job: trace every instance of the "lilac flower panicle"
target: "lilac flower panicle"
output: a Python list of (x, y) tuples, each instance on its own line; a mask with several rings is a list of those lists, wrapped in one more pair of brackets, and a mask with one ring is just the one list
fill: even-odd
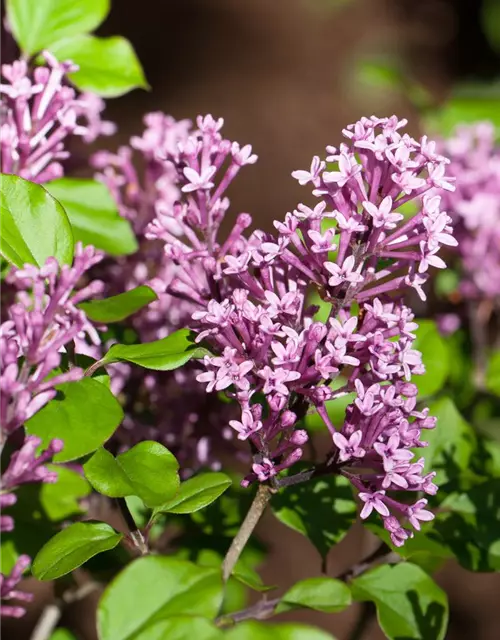
[(453, 219), (459, 243), (457, 249), (462, 263), (460, 291), (466, 297), (470, 299), (488, 298), (493, 299), (500, 296), (500, 147), (495, 140), (495, 130), (492, 124), (487, 122), (459, 126), (451, 137), (441, 142), (440, 148), (450, 159), (449, 171), (456, 179), (456, 190), (452, 192), (443, 192), (441, 196), (446, 207)]
[[(206, 384), (207, 392), (223, 392), (238, 402), (242, 417), (228, 422), (239, 438), (251, 442), (254, 460), (244, 483), (270, 481), (300, 458), (307, 438), (299, 423), (311, 405), (319, 413), (332, 437), (331, 469), (348, 477), (363, 501), (362, 517), (378, 511), (396, 546), (413, 534), (401, 524), (408, 521), (414, 528), (429, 517), (422, 499), (412, 506), (398, 501), (395, 491), (435, 494), (434, 474), (423, 475), (424, 462), (411, 451), (425, 446), (421, 431), (435, 426), (435, 419), (416, 409), (417, 390), (410, 378), (424, 372), (419, 352), (412, 348), (417, 325), (410, 309), (401, 302), (401, 295), (411, 287), (425, 300), (423, 288), (430, 268), (446, 267), (437, 253), (442, 245), (455, 246), (450, 217), (442, 210), (434, 189), (454, 190), (453, 181), (447, 174), (447, 161), (424, 136), (419, 142), (402, 131), (407, 122), (396, 118), (364, 118), (343, 130), (347, 140), (339, 148), (327, 147), (327, 159), (314, 158), (310, 169), (293, 173), (302, 185), (310, 184), (319, 202), (313, 208), (300, 204), (281, 221), (275, 221), (276, 235), (257, 230), (246, 236), (251, 217), (242, 213), (224, 238), (219, 229), (230, 204), (224, 192), (244, 164), (251, 164), (257, 158), (222, 137), (222, 121), (209, 116), (197, 118), (198, 130), (162, 151), (162, 157), (179, 192), (174, 202), (163, 202), (145, 231), (146, 238), (162, 242), (171, 271), (164, 291), (192, 305), (192, 328), (209, 344), (214, 356), (205, 356), (197, 381)], [(355, 390), (357, 399), (348, 406), (343, 425), (332, 425), (325, 403)], [(331, 306), (327, 323), (315, 322), (306, 295), (311, 284)], [(416, 215), (406, 221), (400, 207), (413, 199), (420, 205)], [(340, 383), (335, 390), (330, 385), (336, 378)]]
[(3, 172), (18, 175), (33, 182), (42, 183), (61, 177), (64, 172), (60, 161), (69, 157), (66, 145), (68, 137), (72, 135), (81, 136), (87, 142), (91, 142), (99, 135), (110, 135), (116, 130), (113, 123), (101, 120), (100, 115), (105, 103), (97, 96), (87, 93), (78, 96), (73, 88), (64, 83), (67, 74), (79, 68), (69, 61), (59, 62), (48, 52), (42, 53), (48, 65), (37, 67), (31, 73), (25, 60), (17, 60), (12, 65), (4, 64), (1, 68), (4, 81), (0, 86), (2, 116), (2, 124), (0, 128), (0, 154)]
[(19, 618), (25, 614), (25, 607), (13, 604), (4, 604), (9, 601), (16, 600), (23, 602), (30, 602), (34, 598), (33, 594), (16, 589), (17, 585), (22, 579), (23, 574), (29, 566), (31, 562), (30, 556), (21, 555), (18, 559), (14, 567), (8, 576), (0, 573), (0, 598), (3, 602), (0, 605), (0, 616)]

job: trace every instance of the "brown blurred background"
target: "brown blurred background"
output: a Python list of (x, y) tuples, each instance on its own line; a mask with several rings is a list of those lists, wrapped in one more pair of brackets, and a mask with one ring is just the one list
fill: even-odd
[[(414, 110), (404, 95), (363, 85), (355, 72), (361, 60), (379, 56), (393, 56), (439, 100), (445, 99), (455, 81), (472, 78), (489, 79), (500, 69), (500, 61), (482, 35), (479, 18), (480, 0), (217, 0), (114, 0), (110, 17), (100, 31), (101, 35), (122, 34), (131, 40), (144, 66), (152, 92), (137, 91), (109, 103), (106, 115), (119, 124), (119, 135), (108, 144), (112, 147), (141, 131), (143, 113), (160, 109), (178, 118), (194, 118), (199, 112), (225, 117), (225, 135), (242, 143), (251, 143), (260, 161), (240, 174), (230, 193), (235, 210), (251, 212), (259, 226), (268, 226), (307, 195), (290, 176), (291, 170), (308, 167), (313, 154), (322, 153), (326, 144), (339, 144), (342, 127), (365, 114), (408, 116), (412, 130), (418, 130)], [(450, 563), (436, 577), (449, 594), (451, 611), (448, 639), (496, 640), (500, 634), (500, 576), (469, 573)], [(285, 528), (268, 513), (258, 530), (270, 547), (270, 557), (261, 571), (265, 583), (286, 586), (319, 571), (317, 553), (307, 540)], [(341, 615), (293, 614), (293, 619), (318, 624), (341, 640), (357, 637), (367, 639), (383, 637), (373, 618), (362, 635), (353, 635), (358, 610), (353, 607)], [(373, 543), (359, 527), (331, 552), (329, 574), (337, 575), (370, 551)], [(87, 640), (95, 639), (93, 612), (98, 593), (66, 609), (62, 622)], [(26, 639), (40, 612), (33, 610), (25, 618), (4, 630), (4, 640)]]

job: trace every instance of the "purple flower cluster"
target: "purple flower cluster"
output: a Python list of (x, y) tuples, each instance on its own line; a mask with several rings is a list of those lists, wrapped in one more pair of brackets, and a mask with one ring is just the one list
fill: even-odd
[[(142, 284), (150, 285), (157, 292), (158, 300), (133, 316), (129, 322), (143, 342), (161, 339), (176, 329), (189, 323), (191, 315), (196, 307), (192, 302), (176, 299), (167, 290), (178, 269), (163, 250), (163, 241), (152, 242), (144, 236), (147, 226), (163, 211), (169, 211), (181, 197), (176, 168), (169, 159), (177, 153), (177, 148), (187, 142), (193, 126), (189, 120), (175, 121), (172, 117), (156, 112), (145, 116), (145, 129), (142, 135), (131, 137), (130, 146), (121, 146), (116, 153), (101, 150), (91, 158), (91, 163), (99, 171), (95, 177), (106, 184), (117, 204), (120, 214), (131, 222), (139, 244), (139, 250), (131, 256), (106, 262), (98, 268), (99, 277), (105, 281), (108, 294), (118, 293)], [(175, 453), (185, 472), (201, 466), (217, 469), (221, 466), (218, 457), (225, 449), (233, 455), (242, 455), (234, 451), (231, 428), (227, 427), (221, 431), (220, 424), (226, 424), (234, 416), (234, 407), (206, 394), (196, 381), (193, 369), (187, 368), (172, 372), (145, 372), (122, 363), (110, 367), (113, 392), (122, 392), (125, 399), (125, 417), (122, 427), (115, 436), (120, 445), (132, 445), (146, 438), (161, 441)]]
[[(60, 266), (54, 258), (49, 258), (41, 269), (30, 264), (9, 273), (9, 281), (19, 289), (16, 302), (7, 308), (7, 320), (0, 325), (0, 444), (2, 449), (9, 436), (51, 400), (56, 394), (56, 386), (61, 383), (80, 380), (84, 371), (76, 367), (48, 378), (50, 374), (60, 366), (62, 354), (70, 343), (87, 336), (95, 342), (100, 341), (97, 332), (76, 304), (102, 291), (103, 285), (100, 281), (91, 282), (76, 292), (74, 288), (83, 275), (103, 257), (92, 247), (85, 248), (77, 244), (73, 266)], [(64, 447), (60, 439), (52, 440), (46, 450), (38, 454), (37, 449), (41, 443), (39, 438), (27, 435), (21, 447), (11, 455), (10, 460), (0, 479), (0, 506), (2, 510), (16, 502), (15, 488), (24, 483), (55, 482), (58, 475), (43, 465)], [(30, 560), (27, 556), (21, 556), (9, 577), (0, 574), (0, 590), (2, 599), (31, 599), (31, 595), (16, 591), (15, 587)], [(22, 607), (1, 605), (1, 614), (19, 617), (25, 612)], [(14, 527), (12, 516), (1, 514), (0, 531), (11, 531)]]
[(0, 131), (2, 172), (18, 175), (33, 182), (43, 183), (61, 177), (64, 169), (59, 161), (67, 158), (69, 154), (65, 147), (68, 135), (82, 136), (86, 142), (90, 142), (100, 135), (110, 135), (116, 130), (113, 123), (101, 120), (100, 115), (105, 103), (98, 97), (91, 94), (83, 94), (77, 97), (74, 89), (64, 84), (66, 74), (79, 68), (70, 62), (59, 63), (50, 53), (44, 51), (44, 57), (49, 66), (39, 66), (31, 73), (26, 62), (22, 60), (15, 61), (12, 65), (2, 64), (2, 73), (5, 83), (0, 85), (2, 120)]
[(443, 194), (444, 204), (453, 218), (457, 237), (459, 241), (458, 249), (462, 264), (461, 273), (462, 277), (461, 293), (468, 298), (494, 298), (500, 296), (500, 146), (495, 143), (495, 129), (491, 123), (485, 122), (472, 125), (464, 125), (457, 128), (453, 136), (441, 143), (442, 150), (451, 160), (449, 167), (450, 174), (456, 177), (456, 191)]
[[(230, 203), (223, 194), (242, 166), (256, 162), (252, 149), (224, 139), (221, 134), (222, 121), (209, 116), (197, 118), (198, 129), (164, 158), (184, 198), (160, 209), (145, 235), (165, 243), (165, 253), (177, 269), (166, 290), (195, 306), (191, 324), (201, 340), (207, 341), (215, 355), (205, 357), (198, 381), (206, 383), (208, 392), (224, 392), (240, 404), (241, 417), (229, 423), (240, 439), (252, 443), (253, 466), (243, 483), (271, 481), (279, 472), (293, 465), (300, 457), (308, 437), (300, 422), (309, 408), (314, 406), (332, 435), (333, 448), (329, 456), (331, 470), (346, 475), (361, 494), (364, 518), (374, 509), (380, 513), (394, 543), (400, 545), (412, 533), (399, 524), (406, 519), (416, 528), (431, 516), (424, 498), (409, 506), (386, 494), (401, 490), (434, 493), (433, 474), (423, 475), (423, 459), (414, 460), (412, 448), (426, 446), (420, 439), (421, 429), (432, 428), (436, 420), (416, 408), (417, 387), (409, 382), (412, 375), (424, 372), (419, 353), (412, 348), (416, 326), (411, 310), (399, 301), (404, 289), (412, 286), (424, 298), (423, 288), (429, 266), (446, 267), (437, 253), (442, 244), (455, 245), (449, 216), (440, 210), (440, 198), (427, 192), (434, 188), (454, 189), (445, 172), (447, 160), (436, 154), (434, 143), (399, 132), (407, 122), (393, 118), (365, 118), (343, 130), (348, 142), (327, 150), (326, 162), (314, 157), (310, 170), (293, 172), (301, 184), (311, 183), (319, 202), (314, 208), (301, 204), (282, 221), (275, 221), (276, 236), (256, 230), (247, 238), (243, 233), (251, 224), (251, 215), (242, 212), (225, 238), (219, 240), (219, 229)], [(343, 425), (332, 425), (325, 403), (355, 390), (357, 399), (348, 407)], [(307, 289), (312, 285), (331, 306), (327, 323), (314, 321), (315, 308), (307, 305)], [(413, 218), (406, 221), (399, 208), (417, 197), (422, 206)], [(334, 391), (330, 385), (335, 380), (340, 383)]]

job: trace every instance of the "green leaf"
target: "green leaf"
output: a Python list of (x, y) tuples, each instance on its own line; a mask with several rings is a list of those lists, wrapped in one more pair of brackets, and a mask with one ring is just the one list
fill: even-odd
[(223, 591), (220, 570), (200, 567), (186, 561), (164, 556), (149, 556), (136, 559), (107, 586), (99, 603), (97, 617), (98, 633), (100, 640), (142, 640), (145, 630), (157, 623), (173, 616), (185, 615), (215, 618), (222, 602)]
[(297, 608), (307, 608), (328, 613), (340, 612), (350, 606), (352, 598), (349, 587), (342, 581), (326, 577), (316, 577), (297, 582), (293, 587), (286, 592), (281, 601), (277, 606), (276, 613), (280, 613)]
[(52, 580), (68, 573), (80, 566), (88, 560), (99, 553), (112, 549), (118, 545), (123, 535), (114, 531), (114, 529), (105, 523), (99, 522), (79, 522), (71, 525), (57, 534), (43, 546), (33, 561), (32, 572), (35, 577), (40, 580)]
[(71, 223), (75, 242), (79, 241), (86, 245), (92, 245), (108, 254), (116, 256), (133, 254), (138, 248), (137, 240), (130, 223), (119, 215), (116, 203), (113, 199), (107, 187), (102, 183), (95, 180), (76, 178), (63, 178), (47, 183), (45, 187), (64, 207)]
[(325, 559), (330, 548), (342, 540), (353, 523), (356, 515), (356, 505), (353, 499), (350, 484), (344, 477), (337, 476), (315, 478), (306, 483), (287, 487), (275, 496), (271, 504), (274, 514), (282, 523), (305, 536), (314, 544), (321, 556)]
[(45, 0), (7, 0), (6, 6), (8, 19), (14, 36), (21, 49), (28, 54), (32, 54), (45, 48), (58, 40), (71, 37), (94, 30), (105, 18), (109, 11), (109, 0)]
[(1, 182), (0, 197), (1, 220), (0, 235), (0, 252), (4, 258), (18, 267), (22, 267), (26, 263), (42, 266), (48, 257), (54, 257), (62, 264), (72, 264), (74, 242), (70, 222), (61, 204), (55, 199), (40, 185), (32, 183), (17, 176), (2, 174), (0, 178)]
[(101, 361), (103, 365), (121, 361), (131, 362), (147, 369), (169, 371), (180, 367), (193, 358), (201, 358), (209, 352), (205, 349), (195, 344), (192, 332), (187, 329), (181, 329), (162, 339), (152, 342), (134, 345), (127, 345), (117, 344), (113, 345)]
[(333, 636), (326, 632), (317, 628), (300, 624), (293, 623), (283, 624), (275, 624), (263, 623), (255, 621), (246, 621), (235, 626), (224, 634), (225, 640), (334, 640)]
[(51, 635), (49, 640), (76, 640), (76, 638), (68, 629), (62, 628), (58, 628)]
[(441, 108), (430, 115), (425, 122), (425, 128), (436, 131), (443, 135), (450, 135), (457, 125), (470, 123), (483, 120), (488, 120), (492, 122), (496, 128), (500, 126), (500, 99), (494, 95), (457, 95)]
[(57, 438), (64, 440), (64, 449), (53, 457), (55, 462), (65, 462), (79, 458), (94, 451), (109, 439), (119, 425), (123, 417), (122, 408), (109, 389), (103, 384), (91, 378), (84, 378), (80, 381), (61, 384), (56, 387), (58, 395), (24, 424), (27, 432), (42, 439), (41, 447), (47, 447), (52, 439)]
[(419, 321), (419, 326), (415, 333), (417, 337), (412, 348), (422, 352), (422, 361), (425, 366), (426, 372), (422, 375), (415, 376), (412, 381), (417, 385), (419, 392), (419, 398), (430, 396), (438, 392), (444, 385), (449, 373), (450, 367), (450, 363), (449, 352), (445, 340), (440, 334), (434, 321), (424, 319)]
[(120, 96), (135, 88), (149, 88), (143, 71), (132, 46), (128, 40), (122, 37), (99, 38), (91, 35), (80, 35), (75, 37), (62, 40), (51, 46), (50, 51), (60, 59), (70, 59), (79, 66), (79, 70), (73, 73), (68, 74), (71, 81), (82, 91), (90, 91), (107, 98)]
[(450, 398), (444, 397), (431, 404), (429, 408), (430, 415), (437, 417), (437, 424), (436, 428), (425, 432), (425, 438), (430, 444), (421, 452), (425, 459), (425, 466), (426, 472), (432, 470), (437, 471), (436, 482), (439, 486), (456, 478), (469, 468), (472, 456), (477, 446), (476, 436), (472, 428), (461, 415)]
[(84, 477), (77, 472), (60, 465), (45, 465), (49, 470), (57, 472), (58, 477), (56, 483), (45, 483), (41, 484), (40, 493), (40, 501), (49, 519), (53, 521), (59, 521), (74, 515), (82, 514), (84, 511), (80, 506), (79, 501), (91, 493), (91, 487)]
[(444, 640), (448, 621), (448, 604), (445, 592), (437, 586), (430, 576), (419, 567), (410, 563), (402, 563), (394, 566), (385, 565), (368, 572), (352, 581), (351, 588), (354, 599), (360, 601), (372, 601), (376, 604), (378, 621), (386, 637), (394, 639)]
[(496, 351), (490, 358), (488, 362), (487, 370), (486, 375), (486, 385), (488, 390), (492, 393), (500, 397), (500, 351)]
[(172, 616), (148, 627), (133, 638), (137, 640), (187, 640), (187, 638), (194, 638), (197, 640), (224, 640), (223, 633), (209, 621), (204, 618), (191, 616)]
[(154, 513), (168, 512), (178, 514), (183, 514), (195, 512), (209, 505), (222, 495), (229, 487), (232, 483), (231, 479), (225, 474), (220, 472), (213, 472), (211, 473), (202, 473), (191, 478), (182, 483), (176, 496), (167, 502), (156, 508)]
[(178, 462), (171, 452), (159, 443), (151, 441), (144, 441), (114, 458), (112, 454), (101, 447), (84, 465), (85, 475), (94, 488), (102, 494), (111, 497), (124, 497), (132, 495), (139, 496), (146, 506), (151, 507), (158, 506), (174, 496), (178, 490), (180, 482), (178, 474)]
[(240, 558), (233, 569), (232, 576), (241, 583), (258, 592), (265, 592), (276, 588), (272, 585), (265, 585), (262, 580), (262, 579), (256, 570), (248, 565), (245, 561)]
[(107, 324), (121, 321), (127, 318), (154, 301), (158, 299), (156, 294), (150, 287), (143, 285), (117, 295), (101, 300), (94, 300), (80, 303), (78, 307), (84, 311), (89, 319), (97, 323)]

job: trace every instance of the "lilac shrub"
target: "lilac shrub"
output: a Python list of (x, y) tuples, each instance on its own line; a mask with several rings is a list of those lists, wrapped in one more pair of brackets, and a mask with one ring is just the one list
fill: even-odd
[[(81, 380), (85, 371), (75, 366), (66, 371), (60, 371), (63, 352), (77, 339), (83, 340), (85, 336), (98, 343), (99, 335), (85, 315), (76, 305), (102, 291), (103, 283), (94, 280), (76, 292), (75, 287), (85, 273), (103, 258), (94, 248), (77, 245), (73, 265), (60, 266), (55, 258), (49, 258), (41, 268), (30, 265), (12, 271), (8, 279), (20, 289), (15, 302), (6, 309), (7, 320), (0, 325), (0, 422), (1, 426), (0, 439), (2, 448), (11, 435), (55, 397), (57, 384)], [(61, 439), (53, 439), (43, 452), (37, 453), (41, 440), (34, 436), (25, 436), (22, 446), (11, 454), (9, 462), (0, 479), (0, 504), (2, 511), (16, 502), (15, 490), (24, 483), (51, 483), (57, 481), (57, 474), (44, 466), (54, 455), (63, 449), (64, 443)], [(13, 589), (30, 560), (26, 556), (21, 556), (9, 577), (1, 575), (1, 599), (19, 598), (19, 592)], [(7, 514), (2, 514), (0, 522), (0, 530), (5, 532), (14, 530), (14, 520)], [(2, 614), (20, 617), (24, 612), (23, 607), (2, 606)], [(22, 599), (28, 600), (31, 595), (25, 594)]]
[[(254, 462), (243, 483), (276, 481), (276, 476), (299, 460), (308, 437), (300, 422), (311, 406), (321, 416), (334, 441), (326, 466), (350, 479), (364, 503), (362, 518), (374, 509), (381, 515), (395, 545), (401, 545), (411, 532), (400, 524), (407, 520), (415, 528), (433, 517), (423, 497), (408, 506), (393, 494), (402, 490), (435, 494), (434, 473), (424, 474), (424, 461), (411, 450), (425, 446), (420, 431), (435, 427), (435, 419), (417, 407), (417, 390), (410, 377), (424, 371), (419, 352), (412, 348), (417, 326), (412, 312), (400, 299), (405, 290), (413, 287), (423, 299), (429, 267), (445, 268), (445, 263), (437, 254), (442, 244), (456, 246), (448, 215), (440, 209), (440, 197), (429, 192), (437, 188), (453, 190), (453, 180), (446, 175), (447, 160), (435, 152), (435, 145), (424, 136), (419, 142), (401, 131), (407, 121), (396, 118), (365, 118), (343, 130), (347, 141), (338, 148), (328, 147), (325, 162), (315, 156), (309, 171), (296, 171), (293, 175), (303, 185), (310, 184), (318, 203), (311, 207), (301, 204), (282, 221), (275, 221), (276, 235), (256, 230), (247, 237), (243, 234), (251, 225), (251, 215), (242, 212), (225, 238), (219, 238), (219, 229), (230, 204), (224, 192), (243, 166), (257, 161), (251, 147), (228, 141), (221, 134), (222, 122), (209, 116), (197, 118), (198, 129), (163, 158), (183, 198), (160, 208), (146, 230), (147, 237), (165, 242), (165, 254), (176, 268), (165, 291), (195, 306), (191, 325), (215, 355), (205, 357), (198, 381), (207, 384), (207, 392), (224, 392), (239, 404), (242, 417), (229, 423), (239, 439), (250, 441)], [(348, 406), (343, 425), (332, 425), (325, 404), (355, 390), (357, 399)], [(315, 321), (315, 308), (307, 304), (307, 290), (312, 285), (331, 306), (327, 323)], [(406, 221), (399, 207), (416, 198), (422, 205), (414, 217)], [(343, 383), (334, 391), (329, 384), (336, 379)]]

